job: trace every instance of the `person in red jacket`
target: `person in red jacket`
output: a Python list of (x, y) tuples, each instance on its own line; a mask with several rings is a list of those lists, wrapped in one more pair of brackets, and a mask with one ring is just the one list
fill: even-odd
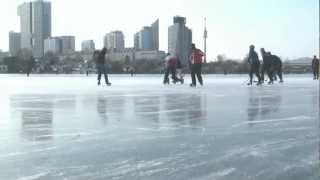
[(195, 44), (192, 44), (191, 50), (190, 63), (191, 74), (192, 82), (190, 85), (191, 87), (195, 87), (196, 85), (196, 75), (198, 79), (200, 85), (203, 85), (203, 81), (201, 73), (201, 71), (203, 60), (204, 53), (199, 49), (196, 48)]

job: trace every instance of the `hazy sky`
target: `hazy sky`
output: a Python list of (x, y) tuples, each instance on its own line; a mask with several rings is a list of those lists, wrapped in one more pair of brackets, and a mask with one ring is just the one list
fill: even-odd
[[(243, 58), (247, 53), (249, 44), (255, 44), (258, 48), (263, 47), (279, 55), (284, 58), (291, 58), (311, 56), (318, 53), (319, 35), (319, 4), (318, 0), (51, 0), (52, 4), (52, 36), (68, 35), (72, 35), (76, 36), (77, 49), (80, 49), (81, 40), (94, 39), (97, 48), (102, 48), (103, 36), (108, 32), (114, 30), (121, 30), (125, 33), (126, 47), (133, 47), (133, 35), (145, 25), (149, 25), (159, 17), (160, 23), (160, 49), (167, 51), (167, 44), (168, 40), (167, 36), (168, 26), (172, 24), (172, 16), (179, 15), (187, 17), (187, 26), (193, 30), (193, 39), (199, 48), (203, 49), (203, 33), (204, 17), (207, 17), (208, 41), (208, 59), (213, 60), (219, 54), (224, 54), (229, 57), (236, 58)], [(8, 50), (8, 33), (10, 30), (19, 31), (19, 18), (17, 15), (17, 5), (28, 0), (0, 0), (0, 49)]]

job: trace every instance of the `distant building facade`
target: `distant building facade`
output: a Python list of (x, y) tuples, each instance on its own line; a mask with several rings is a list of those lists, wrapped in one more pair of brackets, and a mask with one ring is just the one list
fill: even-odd
[(42, 0), (35, 0), (37, 1), (22, 3), (18, 8), (18, 14), (20, 17), (21, 42), (21, 48), (32, 50), (35, 57), (39, 57), (43, 56), (44, 52), (44, 40), (51, 36), (51, 2), (46, 2)]
[(118, 52), (124, 49), (125, 49), (125, 41), (124, 34), (120, 31), (113, 31), (105, 35), (104, 40), (104, 47), (105, 47), (109, 50), (116, 52)]
[(21, 34), (16, 32), (11, 31), (10, 33), (9, 31), (9, 51), (11, 56), (16, 56), (21, 48)]
[(54, 37), (48, 38), (44, 41), (45, 48), (44, 46), (44, 51), (45, 53), (49, 52), (61, 54), (69, 54), (75, 52), (75, 37), (73, 36), (62, 36), (58, 37)]
[(61, 41), (61, 49), (63, 54), (66, 54), (75, 52), (75, 37), (73, 36), (62, 36), (60, 37), (59, 37)]
[(191, 50), (192, 38), (192, 31), (186, 25), (186, 18), (184, 17), (183, 17), (178, 16), (174, 17), (174, 24), (168, 28), (168, 52), (173, 55), (178, 55), (178, 56), (180, 60), (183, 64), (187, 64), (188, 62)]
[(45, 54), (49, 52), (55, 53), (58, 54), (62, 53), (62, 43), (60, 38), (58, 37), (54, 37), (50, 38), (47, 38), (44, 43), (44, 52)]
[(153, 36), (152, 28), (150, 27), (145, 27), (140, 31), (139, 36), (139, 49), (144, 50), (152, 50), (154, 49)]
[(163, 60), (165, 57), (165, 53), (164, 51), (150, 50), (152, 51), (144, 50), (138, 50), (138, 51), (134, 48), (126, 48), (122, 50), (117, 52), (111, 52), (107, 54), (107, 58), (112, 61), (122, 61), (126, 59), (127, 58), (129, 58), (130, 61), (141, 60)]
[(95, 44), (93, 40), (86, 40), (82, 42), (81, 45), (81, 50), (85, 52), (91, 52), (95, 51)]
[(134, 34), (134, 47), (135, 49), (139, 49), (139, 45), (140, 41), (139, 43), (140, 37), (140, 32), (138, 32)]
[(151, 26), (147, 26), (143, 27), (143, 29), (135, 34), (134, 37), (134, 47), (135, 49), (144, 50), (159, 50), (159, 20), (156, 20)]

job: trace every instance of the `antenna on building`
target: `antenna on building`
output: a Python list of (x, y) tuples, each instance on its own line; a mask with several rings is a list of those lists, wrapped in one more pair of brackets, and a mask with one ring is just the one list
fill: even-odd
[(208, 32), (207, 34), (206, 21), (206, 16), (204, 19), (204, 63), (208, 62), (207, 61), (207, 42), (208, 34), (207, 36)]

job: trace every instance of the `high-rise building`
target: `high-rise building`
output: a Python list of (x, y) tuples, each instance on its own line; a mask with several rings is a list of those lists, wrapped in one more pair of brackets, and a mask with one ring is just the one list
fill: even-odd
[(47, 38), (44, 42), (44, 53), (50, 52), (55, 53), (61, 53), (62, 51), (62, 43), (60, 38), (58, 37), (50, 37), (52, 38)]
[(43, 56), (44, 52), (44, 40), (51, 36), (51, 3), (41, 0), (36, 0), (36, 1), (24, 3), (18, 7), (18, 14), (20, 17), (21, 40), (21, 48), (24, 48), (32, 50), (35, 57), (39, 57)]
[(113, 31), (109, 33), (104, 37), (104, 47), (105, 47), (110, 50), (115, 51), (115, 52), (123, 50), (125, 48), (125, 44), (124, 35), (121, 31)]
[(144, 26), (142, 30), (135, 34), (134, 39), (135, 44), (134, 45), (136, 49), (145, 50), (159, 50), (159, 20), (157, 20), (150, 26)]
[(136, 34), (135, 32), (134, 39), (134, 49), (137, 49), (135, 50), (140, 49), (139, 45), (140, 38), (140, 34), (138, 31)]
[(95, 44), (93, 40), (86, 40), (82, 42), (81, 45), (81, 50), (87, 52), (93, 52), (95, 49)]
[(21, 34), (16, 32), (11, 31), (10, 33), (9, 31), (9, 51), (11, 56), (16, 56), (21, 48)]
[(186, 64), (188, 63), (190, 54), (191, 52), (192, 36), (192, 32), (186, 25), (186, 18), (177, 16), (175, 17), (174, 18), (174, 24), (168, 28), (168, 52), (173, 55), (177, 55), (181, 62), (181, 63)]
[(153, 50), (159, 50), (159, 19), (157, 19), (151, 26), (152, 30), (153, 40)]
[(145, 27), (140, 31), (139, 36), (139, 49), (144, 50), (154, 50), (153, 36), (153, 32), (151, 27), (145, 26), (147, 27)]

